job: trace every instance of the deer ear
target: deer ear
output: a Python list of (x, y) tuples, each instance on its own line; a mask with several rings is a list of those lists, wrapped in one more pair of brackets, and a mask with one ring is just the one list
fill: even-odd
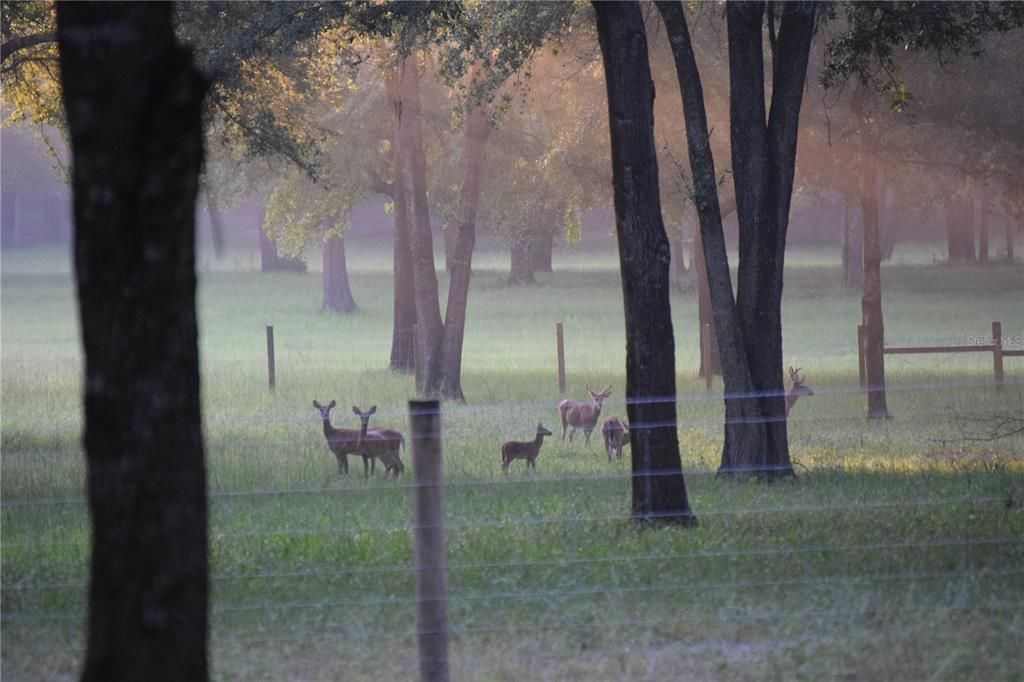
[(337, 403), (336, 402), (335, 400), (331, 400), (331, 401), (328, 406), (328, 409), (331, 409), (335, 407)]
[(313, 400), (313, 404), (316, 409), (320, 409), (321, 407), (320, 403), (316, 400)]
[(376, 405), (372, 405), (368, 412), (369, 415), (375, 414), (377, 409)]
[(358, 407), (354, 406), (352, 408), (353, 413), (358, 416), (362, 416), (362, 414)]

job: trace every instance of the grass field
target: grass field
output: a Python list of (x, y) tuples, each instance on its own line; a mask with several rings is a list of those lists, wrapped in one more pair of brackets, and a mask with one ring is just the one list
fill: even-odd
[[(715, 481), (721, 439), (721, 386), (708, 395), (696, 377), (696, 300), (691, 294), (674, 297), (680, 436), (687, 483), (699, 528), (638, 531), (626, 519), (629, 503), (629, 461), (607, 463), (600, 444), (546, 442), (533, 474), (517, 462), (507, 477), (500, 473), (499, 443), (529, 437), (539, 419), (557, 432), (554, 325), (565, 322), (570, 393), (582, 397), (584, 383), (613, 385), (604, 414), (624, 415), (624, 331), (615, 255), (562, 252), (536, 287), (505, 288), (500, 253), (480, 253), (471, 296), (464, 362), (466, 405), (446, 405), (443, 419), (453, 676), (459, 680), (876, 679), (1021, 680), (1024, 667), (1024, 437), (969, 443), (962, 428), (986, 429), (983, 419), (1024, 412), (1024, 359), (1006, 359), (1007, 387), (994, 390), (990, 353), (887, 358), (891, 421), (869, 424), (856, 373), (855, 332), (860, 316), (859, 295), (840, 287), (836, 253), (797, 250), (789, 257), (784, 312), (786, 363), (802, 367), (817, 395), (799, 401), (789, 423), (798, 480), (771, 486)], [(248, 271), (252, 256), (202, 257), (200, 312), (204, 416), (210, 484), (213, 585), (211, 658), (217, 680), (397, 680), (417, 677), (409, 475), (397, 481), (338, 476), (311, 401), (337, 399), (336, 425), (357, 425), (349, 405), (379, 405), (375, 423), (406, 429), (412, 378), (386, 371), (391, 333), (390, 256), (385, 246), (355, 243), (348, 246), (353, 287), (361, 312), (343, 317), (320, 314), (319, 275), (265, 275)], [(88, 538), (80, 432), (80, 355), (73, 293), (65, 252), (42, 250), (2, 254), (2, 437), (2, 676), (4, 680), (73, 679), (81, 659)], [(994, 319), (1011, 339), (1024, 338), (1024, 270), (1019, 265), (982, 268), (912, 264), (911, 259), (884, 269), (887, 342), (894, 345), (962, 344), (987, 334)], [(278, 391), (266, 390), (264, 327), (276, 326)]]

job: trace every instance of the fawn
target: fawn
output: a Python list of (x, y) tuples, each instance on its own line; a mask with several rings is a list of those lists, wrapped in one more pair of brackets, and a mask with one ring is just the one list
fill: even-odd
[(359, 446), (360, 429), (337, 428), (332, 426), (330, 422), (330, 410), (336, 406), (336, 401), (332, 400), (327, 406), (323, 406), (317, 401), (313, 399), (313, 405), (320, 413), (323, 423), (323, 432), (329, 448), (335, 455), (338, 461), (339, 473), (347, 475), (349, 471), (347, 456), (362, 456), (364, 464), (364, 477), (368, 477), (368, 467), (372, 464), (367, 456), (363, 454)]
[(564, 442), (567, 431), (568, 430), (570, 443), (577, 429), (583, 429), (585, 436), (585, 445), (589, 445), (589, 439), (599, 417), (603, 401), (611, 394), (611, 385), (606, 386), (601, 392), (593, 392), (587, 384), (586, 389), (592, 400), (591, 404), (570, 400), (563, 400), (558, 406), (562, 428), (562, 441)]
[(790, 367), (789, 372), (792, 383), (791, 388), (785, 397), (785, 413), (788, 418), (790, 411), (800, 396), (810, 396), (814, 395), (814, 391), (805, 384), (805, 378), (800, 377), (799, 373), (802, 368), (796, 368)]
[(501, 446), (502, 470), (506, 472), (513, 459), (526, 459), (527, 467), (535, 469), (535, 462), (543, 442), (543, 437), (553, 435), (542, 423), (538, 423), (535, 440), (526, 442), (516, 441), (508, 441)]
[(630, 444), (630, 436), (629, 427), (616, 417), (609, 417), (604, 420), (602, 427), (602, 436), (608, 458), (608, 462), (612, 462), (612, 452), (615, 451), (617, 459), (621, 460), (623, 447)]
[(400, 457), (400, 449), (404, 449), (405, 445), (404, 436), (398, 431), (386, 428), (368, 429), (369, 418), (377, 411), (375, 405), (365, 412), (361, 411), (358, 407), (353, 406), (353, 413), (360, 417), (361, 425), (359, 432), (358, 446), (365, 457), (379, 458), (385, 466), (385, 479), (391, 472), (396, 479), (399, 474), (404, 472), (404, 466)]

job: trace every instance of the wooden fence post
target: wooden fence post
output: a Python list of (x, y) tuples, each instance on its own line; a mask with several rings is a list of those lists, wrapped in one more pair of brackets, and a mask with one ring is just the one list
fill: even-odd
[(700, 338), (701, 344), (701, 351), (704, 362), (706, 391), (710, 392), (712, 388), (713, 378), (714, 373), (711, 366), (711, 328), (710, 324), (706, 323), (701, 328)]
[(266, 325), (266, 332), (267, 354), (268, 382), (269, 390), (274, 391), (276, 387), (275, 362), (274, 339), (274, 330), (272, 325)]
[(565, 355), (564, 348), (564, 336), (563, 323), (560, 322), (556, 324), (556, 337), (557, 353), (559, 390), (560, 394), (564, 394), (566, 390)]
[(859, 382), (861, 389), (867, 385), (866, 372), (865, 345), (864, 325), (858, 325), (857, 330), (857, 344), (858, 360)]
[(418, 324), (412, 325), (412, 352), (415, 392), (418, 397), (421, 393), (420, 351), (418, 340)]
[(446, 544), (443, 510), (443, 490), (440, 403), (436, 400), (411, 400), (409, 404), (411, 431), (414, 496), (413, 522), (415, 565), (415, 587), (417, 610), (417, 631), (420, 677), (425, 682), (447, 682), (449, 678), (448, 651), (448, 624), (446, 599), (447, 583)]
[(1003, 353), (1001, 325), (1001, 321), (992, 321), (992, 343), (995, 381), (997, 390), (1002, 390), (1004, 384)]

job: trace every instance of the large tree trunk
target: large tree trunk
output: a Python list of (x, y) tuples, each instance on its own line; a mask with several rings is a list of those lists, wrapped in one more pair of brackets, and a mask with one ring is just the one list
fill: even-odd
[(345, 241), (343, 237), (331, 237), (324, 241), (323, 252), (323, 299), (322, 310), (331, 312), (350, 313), (357, 311), (358, 307), (352, 295), (347, 270), (345, 246)]
[[(708, 272), (704, 252), (703, 241), (698, 223), (693, 242), (693, 269), (696, 275), (698, 302), (698, 339), (700, 359), (698, 375), (703, 378), (708, 376), (721, 375), (721, 362), (718, 347), (717, 335), (708, 279)], [(700, 342), (701, 334), (706, 325), (712, 342), (706, 345)]]
[(484, 110), (479, 106), (475, 106), (470, 110), (465, 123), (464, 168), (456, 235), (450, 260), (451, 274), (443, 333), (441, 371), (441, 394), (447, 398), (465, 401), (461, 385), (461, 368), (465, 323), (471, 273), (472, 255), (475, 243), (475, 222), (479, 202), (486, 146), (491, 128)]
[(949, 261), (974, 262), (976, 258), (974, 231), (974, 210), (971, 200), (958, 196), (953, 196), (946, 201), (945, 212), (947, 230), (948, 256)]
[(207, 678), (208, 587), (206, 478), (199, 403), (199, 372), (195, 302), (195, 200), (203, 154), (201, 104), (206, 85), (193, 66), (191, 53), (175, 43), (170, 3), (57, 4), (62, 89), (72, 153), (75, 230), (74, 258), (85, 365), (85, 449), (92, 542), (84, 680), (202, 680)]
[(863, 230), (863, 265), (862, 320), (865, 336), (866, 377), (868, 388), (868, 418), (885, 418), (889, 416), (886, 403), (884, 356), (884, 321), (882, 307), (881, 256), (878, 209), (878, 184), (875, 140), (871, 134), (869, 117), (860, 108), (860, 148), (859, 159), (861, 182), (860, 198)]
[(266, 209), (265, 205), (261, 205), (259, 212), (259, 223), (258, 227), (261, 262), (261, 272), (306, 272), (308, 264), (300, 257), (292, 257), (280, 255), (275, 241), (270, 238), (264, 226)]
[(653, 111), (654, 90), (648, 63), (647, 43), (640, 6), (634, 3), (594, 3), (606, 79), (613, 172), (614, 199), (625, 312), (626, 344), (626, 395), (631, 441), (633, 482), (632, 501), (633, 518), (644, 521), (666, 520), (689, 524), (694, 521), (682, 473), (677, 432), (674, 339), (670, 307), (670, 250), (661, 215)]
[(509, 284), (535, 284), (535, 266), (534, 249), (532, 245), (530, 235), (520, 235), (513, 240), (510, 249), (510, 272), (508, 280)]
[(552, 264), (554, 240), (554, 231), (550, 227), (537, 235), (533, 241), (532, 256), (533, 268), (534, 272), (549, 273), (553, 272)]
[(390, 189), (394, 205), (393, 306), (393, 331), (389, 366), (393, 370), (408, 372), (414, 369), (413, 345), (415, 341), (413, 331), (416, 321), (415, 287), (412, 264), (408, 169), (401, 140), (399, 74), (395, 73), (388, 81), (387, 87), (391, 105), (395, 114), (394, 131), (392, 139), (392, 160), (394, 176)]
[(863, 283), (863, 237), (861, 233), (863, 223), (853, 219), (851, 207), (844, 202), (843, 212), (844, 216), (842, 250), (843, 285), (849, 288), (861, 288)]
[(407, 161), (411, 191), (411, 242), (414, 297), (417, 317), (419, 370), (418, 384), (422, 393), (428, 396), (439, 394), (441, 373), (441, 345), (443, 334), (443, 322), (441, 316), (427, 191), (426, 158), (422, 134), (421, 107), (416, 52), (399, 64), (400, 106), (396, 109), (400, 123), (402, 155)]

